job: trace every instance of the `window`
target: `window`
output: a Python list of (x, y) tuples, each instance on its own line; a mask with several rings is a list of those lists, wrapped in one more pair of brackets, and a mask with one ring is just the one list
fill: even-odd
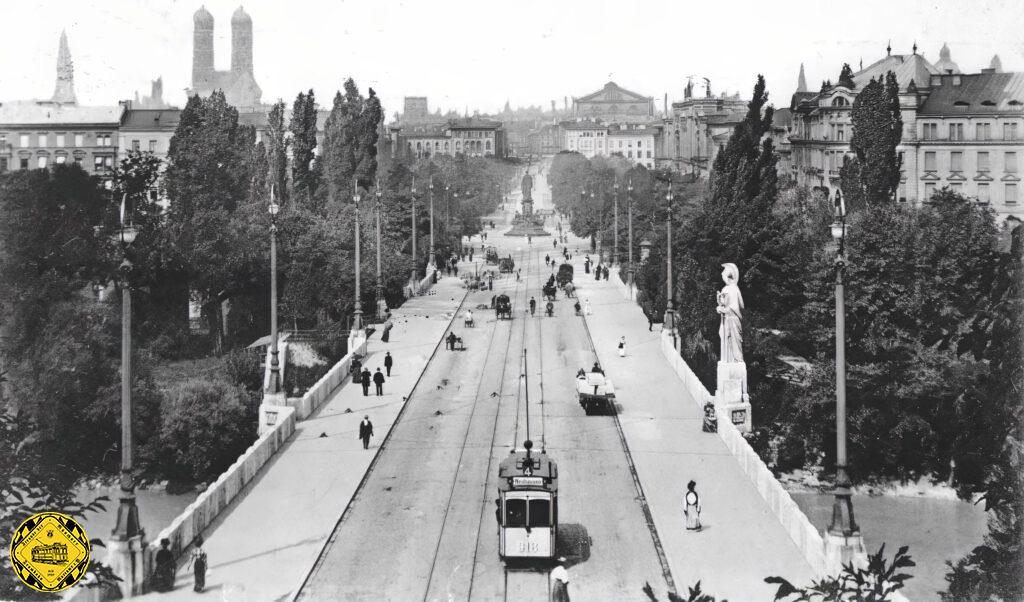
[(938, 138), (937, 130), (938, 124), (934, 123), (924, 123), (923, 126), (923, 139), (928, 140), (933, 140)]
[(156, 152), (157, 148), (157, 141), (155, 140), (149, 140), (148, 150), (152, 153), (152, 152)]
[(41, 147), (46, 147), (47, 145), (48, 139), (48, 135), (45, 133), (41, 133), (39, 134), (38, 135), (38, 146)]
[(935, 193), (936, 186), (934, 182), (926, 182), (925, 185), (925, 201), (931, 200)]
[(1017, 157), (1016, 152), (1005, 152), (1005, 171), (1009, 173), (1017, 173)]
[(80, 147), (84, 146), (84, 135), (80, 133), (76, 133), (74, 136), (74, 147)]
[(963, 123), (950, 123), (949, 126), (949, 140), (958, 141), (963, 139)]
[(642, 141), (637, 141), (637, 146), (638, 148), (642, 147)]
[(990, 170), (989, 155), (988, 151), (979, 151), (977, 154), (977, 168), (979, 172), (986, 172)]
[(956, 193), (962, 194), (963, 188), (963, 184), (960, 182), (954, 182), (949, 185), (951, 190)]
[(991, 123), (976, 123), (976, 140), (991, 140)]
[(29, 169), (29, 159), (26, 157), (21, 157), (19, 160), (19, 165), (20, 169), (25, 170)]
[(1004, 199), (1006, 204), (1008, 205), (1017, 203), (1017, 183), (1005, 183), (1005, 195)]
[(74, 158), (74, 162), (77, 166), (81, 167), (83, 159), (83, 157), (81, 156), (75, 156)]
[(532, 499), (528, 501), (528, 526), (533, 528), (550, 526), (550, 502), (546, 499)]
[(0, 173), (5, 172), (8, 170), (8, 159), (5, 157), (0, 157)]
[(47, 167), (47, 163), (48, 157), (46, 156), (41, 156), (37, 157), (37, 168), (42, 169)]
[(846, 106), (849, 104), (846, 98), (842, 97), (837, 97), (833, 99), (831, 104), (835, 107), (841, 107)]
[(836, 129), (836, 140), (842, 141), (845, 140), (845, 124), (837, 124)]
[(990, 202), (990, 191), (988, 183), (978, 183), (978, 201), (982, 203), (986, 204)]
[(1003, 140), (1017, 140), (1017, 122), (1012, 122), (1010, 123), (1003, 123)]
[(30, 138), (29, 134), (20, 134), (19, 139), (19, 144), (21, 148), (28, 148), (30, 145), (29, 138)]
[(646, 150), (646, 157), (648, 158), (652, 158), (652, 151), (648, 150), (647, 152)]
[(98, 171), (102, 169), (103, 165), (103, 157), (99, 156), (95, 156), (94, 159), (94, 170)]
[(937, 171), (936, 160), (936, 151), (926, 151), (924, 159), (924, 167), (925, 171)]
[(132, 140), (131, 145), (131, 150), (134, 151), (140, 151), (140, 141), (138, 140)]
[(6, 133), (0, 133), (0, 147), (2, 147), (7, 144), (6, 143), (7, 141), (7, 137)]
[(632, 158), (633, 156), (633, 151), (631, 150), (629, 150), (627, 156), (628, 158)]
[(111, 146), (111, 138), (110, 134), (97, 134), (97, 146), (107, 146), (107, 147)]
[(505, 499), (505, 518), (504, 527), (522, 528), (526, 526), (527, 512), (527, 505), (526, 500), (520, 499)]
[(954, 172), (962, 172), (962, 164), (963, 152), (958, 151), (954, 151), (950, 153), (950, 170)]
[(66, 162), (66, 155), (57, 155), (55, 158), (55, 164), (65, 164)]
[(55, 146), (60, 147), (65, 147), (66, 137), (64, 133), (60, 133), (56, 135), (56, 139)]

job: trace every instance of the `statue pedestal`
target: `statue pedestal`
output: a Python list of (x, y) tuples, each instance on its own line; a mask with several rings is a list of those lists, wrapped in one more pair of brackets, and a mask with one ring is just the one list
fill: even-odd
[(144, 579), (149, 573), (146, 566), (146, 544), (144, 540), (144, 533), (140, 533), (125, 540), (121, 540), (112, 537), (107, 539), (107, 554), (104, 561), (121, 580), (116, 585), (120, 592), (122, 597), (126, 598), (143, 594)]
[(719, 361), (717, 369), (717, 386), (714, 403), (737, 428), (742, 433), (749, 433), (752, 429), (751, 406), (747, 392), (747, 378), (745, 362), (727, 362)]
[(858, 530), (850, 535), (830, 533), (826, 528), (823, 538), (826, 575), (837, 575), (841, 573), (845, 564), (851, 564), (858, 569), (867, 567), (867, 555), (862, 535)]

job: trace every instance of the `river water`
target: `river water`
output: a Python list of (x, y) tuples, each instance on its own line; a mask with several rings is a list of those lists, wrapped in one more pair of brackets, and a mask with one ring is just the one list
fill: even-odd
[[(900, 546), (907, 545), (911, 556), (917, 566), (905, 571), (913, 575), (902, 592), (913, 602), (939, 600), (938, 591), (945, 591), (946, 561), (956, 561), (982, 542), (986, 530), (986, 517), (982, 505), (974, 505), (964, 501), (915, 497), (873, 496), (853, 495), (854, 515), (863, 535), (868, 553), (877, 552), (880, 545), (885, 544), (885, 556), (890, 560)], [(819, 530), (827, 526), (831, 520), (833, 496), (828, 494), (810, 493), (791, 493), (792, 498)]]

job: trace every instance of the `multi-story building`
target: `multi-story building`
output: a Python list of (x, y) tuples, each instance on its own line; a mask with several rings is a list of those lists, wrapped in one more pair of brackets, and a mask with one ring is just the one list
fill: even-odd
[(607, 122), (634, 123), (649, 122), (655, 119), (654, 99), (625, 89), (610, 81), (602, 89), (578, 98), (573, 96), (572, 103), (572, 118), (577, 119), (599, 120)]
[(506, 138), (501, 122), (477, 118), (451, 119), (443, 124), (428, 123), (406, 124), (400, 121), (387, 126), (392, 142), (393, 152), (397, 153), (403, 151), (414, 157), (427, 157), (439, 155), (454, 156), (460, 154), (471, 156), (502, 158), (506, 156)]
[(731, 96), (712, 94), (709, 85), (704, 97), (694, 97), (692, 81), (684, 88), (684, 101), (672, 103), (672, 116), (664, 120), (664, 128), (657, 156), (657, 163), (685, 173), (693, 173), (706, 178), (717, 154), (727, 143), (736, 125), (742, 121), (746, 112), (747, 102), (739, 98), (739, 93)]
[(118, 132), (119, 140), (118, 146), (120, 158), (126, 156), (128, 152), (133, 150), (153, 153), (157, 158), (166, 159), (171, 140), (177, 127), (180, 117), (180, 110), (175, 108), (163, 109), (136, 109), (129, 103), (127, 109), (123, 115)]
[(937, 64), (933, 65), (915, 52), (911, 55), (893, 55), (889, 52), (886, 57), (834, 85), (827, 81), (816, 95), (799, 88), (792, 101), (793, 117), (791, 141), (792, 176), (801, 183), (831, 195), (838, 186), (843, 157), (850, 153), (849, 140), (852, 135), (851, 112), (857, 94), (867, 83), (892, 71), (897, 78), (903, 128), (902, 139), (897, 148), (902, 161), (902, 175), (896, 197), (898, 201), (923, 202), (939, 188), (948, 187), (990, 206), (1002, 217), (1024, 217), (1021, 205), (1018, 157), (1024, 150), (1024, 73), (1002, 73), (996, 56), (990, 67), (975, 74), (962, 74), (944, 44)]
[(45, 168), (53, 164), (76, 163), (89, 173), (109, 177), (116, 165), (118, 134), (124, 107), (120, 105), (108, 106), (89, 106), (63, 105), (45, 101), (18, 101), (0, 104), (0, 173), (9, 169), (26, 169)]
[(644, 123), (607, 123), (589, 120), (581, 120), (573, 122), (565, 122), (560, 125), (565, 137), (564, 150), (575, 151), (587, 157), (620, 155), (634, 163), (650, 168), (654, 168), (657, 144), (660, 140), (661, 128), (660, 124)]

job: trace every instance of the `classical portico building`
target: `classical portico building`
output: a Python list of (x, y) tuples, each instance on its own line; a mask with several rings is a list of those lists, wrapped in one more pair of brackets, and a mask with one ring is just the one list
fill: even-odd
[(581, 97), (572, 97), (572, 118), (577, 119), (587, 119), (621, 123), (639, 123), (652, 121), (655, 117), (654, 99), (625, 89), (610, 81), (600, 90)]

